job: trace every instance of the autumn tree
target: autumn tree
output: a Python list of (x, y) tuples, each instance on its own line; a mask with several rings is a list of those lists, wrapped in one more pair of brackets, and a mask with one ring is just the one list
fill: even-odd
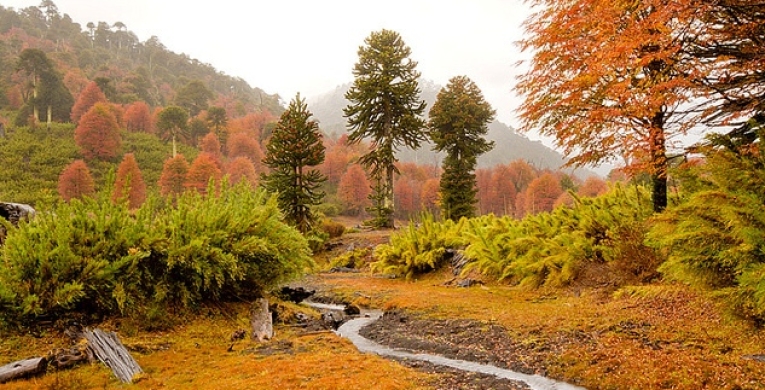
[(75, 130), (75, 142), (79, 146), (81, 154), (88, 160), (95, 159), (109, 160), (117, 156), (121, 143), (121, 138), (117, 121), (106, 103), (96, 103), (89, 111), (84, 114)]
[(239, 157), (245, 157), (250, 159), (256, 169), (260, 169), (261, 162), (263, 158), (263, 152), (257, 140), (246, 132), (237, 132), (230, 135), (228, 140), (227, 149), (229, 159), (235, 159)]
[(520, 47), (533, 52), (529, 70), (521, 78), (516, 90), (525, 98), (520, 110), (523, 131), (539, 130), (542, 134), (555, 137), (557, 145), (570, 157), (569, 163), (578, 166), (622, 158), (633, 171), (647, 172), (652, 178), (654, 212), (662, 211), (667, 205), (667, 139), (675, 135), (685, 134), (696, 120), (683, 111), (692, 95), (693, 79), (698, 73), (698, 62), (686, 54), (702, 24), (689, 21), (697, 12), (700, 1), (680, 1), (648, 0), (624, 2), (605, 0), (540, 0), (535, 2), (540, 8), (525, 24), (528, 37), (522, 40)]
[(549, 172), (541, 175), (532, 181), (529, 185), (524, 194), (524, 211), (528, 214), (535, 214), (541, 212), (548, 212), (553, 210), (555, 203), (559, 196), (563, 193), (563, 189), (561, 188), (559, 179)]
[(133, 153), (126, 153), (117, 169), (112, 198), (113, 201), (118, 202), (125, 200), (127, 201), (130, 209), (137, 209), (146, 200), (146, 186), (143, 180), (141, 172)]
[(159, 112), (156, 125), (159, 135), (164, 141), (171, 140), (172, 142), (172, 155), (176, 156), (177, 152), (176, 141), (177, 138), (186, 138), (188, 133), (187, 134), (189, 116), (187, 111), (180, 107), (176, 106), (169, 106)]
[(79, 95), (73, 107), (72, 106), (71, 117), (73, 123), (78, 123), (81, 117), (94, 105), (99, 102), (106, 102), (107, 100), (104, 94), (95, 82), (90, 82)]
[(369, 204), (369, 196), (371, 193), (369, 182), (363, 169), (359, 164), (351, 164), (341, 177), (338, 186), (337, 195), (347, 212), (352, 215), (359, 215)]
[(169, 158), (164, 162), (162, 172), (158, 183), (161, 195), (166, 196), (176, 196), (182, 193), (185, 189), (185, 183), (189, 168), (189, 164), (182, 154), (179, 154), (174, 157)]
[(396, 158), (394, 153), (402, 147), (418, 148), (425, 137), (423, 130), (425, 122), (421, 117), (425, 109), (425, 102), (419, 98), (420, 91), (417, 80), (421, 75), (416, 69), (417, 62), (410, 59), (411, 50), (404, 42), (398, 33), (384, 29), (373, 33), (365, 39), (366, 46), (360, 47), (358, 51), (359, 60), (355, 66), (353, 72), (355, 79), (345, 97), (350, 103), (344, 110), (344, 114), (348, 119), (348, 127), (351, 131), (347, 141), (353, 144), (359, 143), (363, 139), (369, 139), (371, 143), (371, 150), (360, 157), (360, 162), (369, 172), (372, 179), (372, 205), (370, 210), (375, 218), (370, 222), (377, 227), (394, 228), (394, 194), (393, 189)]
[(423, 209), (434, 215), (437, 215), (437, 213), (440, 208), (440, 195), (439, 190), (440, 186), (439, 179), (428, 179), (423, 183), (420, 194), (421, 206)]
[(136, 101), (128, 106), (125, 112), (125, 126), (128, 131), (135, 132), (145, 132), (152, 133), (152, 123), (149, 105), (142, 101)]
[(202, 194), (206, 194), (211, 181), (214, 183), (218, 183), (222, 176), (221, 170), (212, 156), (207, 153), (200, 153), (190, 166), (184, 184), (184, 188), (195, 190)]
[(325, 150), (317, 122), (310, 119), (312, 115), (303, 99), (297, 94), (279, 120), (266, 147), (266, 155), (263, 161), (272, 171), (264, 177), (264, 184), (269, 191), (278, 192), (278, 202), (287, 222), (294, 226), (303, 233), (310, 231), (316, 219), (311, 207), (320, 204), (325, 194), (318, 189), (321, 183), (326, 180), (316, 168), (324, 161)]
[[(514, 208), (517, 191), (514, 181), (513, 172), (508, 165), (498, 165), (493, 168), (489, 181), (488, 192), (488, 211), (498, 215), (514, 215)], [(525, 184), (524, 189), (528, 186)]]
[(228, 164), (226, 168), (226, 173), (229, 177), (230, 183), (235, 184), (244, 181), (255, 187), (258, 183), (258, 175), (255, 166), (249, 158), (245, 157), (237, 157)]
[(476, 185), (475, 171), (478, 156), (490, 150), (495, 145), (484, 138), (488, 131), (488, 125), (494, 118), (495, 112), (485, 100), (478, 86), (465, 75), (451, 78), (447, 86), (440, 91), (434, 104), (429, 113), (429, 135), (434, 144), (433, 150), (446, 153), (443, 163), (444, 171), (440, 181), (441, 205), (443, 212), (442, 217), (456, 221), (462, 217), (471, 217), (475, 215)]
[(95, 192), (95, 184), (89, 169), (83, 160), (75, 160), (64, 169), (59, 177), (58, 186), (58, 192), (62, 199), (67, 202), (74, 198), (82, 198), (86, 196), (92, 196)]

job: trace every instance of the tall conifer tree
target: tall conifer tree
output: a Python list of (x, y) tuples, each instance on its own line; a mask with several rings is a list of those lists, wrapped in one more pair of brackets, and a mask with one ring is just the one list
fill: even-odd
[(326, 178), (315, 168), (323, 162), (325, 157), (325, 150), (317, 122), (309, 119), (313, 114), (308, 110), (304, 99), (298, 94), (281, 117), (268, 144), (264, 162), (272, 171), (264, 177), (265, 186), (269, 191), (278, 192), (278, 203), (287, 221), (303, 233), (310, 230), (316, 219), (310, 207), (320, 203), (325, 194), (319, 190), (319, 186)]
[(396, 158), (394, 153), (402, 147), (417, 149), (425, 138), (424, 132), (425, 122), (421, 117), (425, 109), (425, 103), (421, 98), (417, 80), (421, 75), (416, 69), (417, 62), (410, 60), (411, 50), (404, 42), (397, 32), (384, 29), (378, 32), (373, 32), (365, 41), (366, 45), (358, 49), (359, 60), (353, 71), (355, 78), (354, 83), (345, 96), (350, 103), (343, 111), (348, 120), (348, 127), (351, 131), (348, 140), (352, 144), (368, 138), (372, 145), (371, 151), (361, 157), (359, 161), (370, 173), (373, 192), (371, 196), (373, 204), (370, 210), (374, 216), (372, 224), (377, 227), (393, 227), (394, 200), (393, 195), (393, 186)]
[(456, 220), (462, 217), (471, 217), (475, 214), (476, 192), (477, 194), (475, 171), (478, 156), (490, 150), (495, 145), (484, 138), (488, 131), (487, 124), (493, 120), (495, 112), (485, 100), (479, 88), (467, 76), (458, 76), (451, 79), (448, 85), (440, 91), (434, 104), (429, 113), (429, 133), (434, 145), (434, 150), (447, 153), (443, 163), (444, 173), (440, 181), (441, 203), (444, 218)]

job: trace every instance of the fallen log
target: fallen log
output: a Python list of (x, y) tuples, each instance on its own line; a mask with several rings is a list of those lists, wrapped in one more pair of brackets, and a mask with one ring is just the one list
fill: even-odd
[(0, 383), (4, 383), (11, 380), (36, 375), (42, 373), (47, 369), (47, 360), (43, 357), (37, 357), (14, 362), (0, 367)]
[(130, 354), (114, 332), (105, 332), (99, 329), (92, 330), (94, 331), (86, 330), (80, 334), (87, 340), (88, 349), (91, 350), (95, 357), (109, 367), (118, 379), (125, 383), (132, 383), (134, 376), (144, 372)]

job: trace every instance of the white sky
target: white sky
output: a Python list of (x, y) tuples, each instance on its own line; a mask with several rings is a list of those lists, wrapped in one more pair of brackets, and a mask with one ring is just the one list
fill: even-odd
[[(230, 75), (239, 77), (269, 93), (277, 93), (287, 102), (298, 92), (307, 97), (319, 95), (353, 79), (351, 71), (358, 58), (357, 49), (371, 32), (385, 28), (397, 31), (412, 50), (411, 58), (419, 62), (418, 69), (425, 78), (444, 86), (452, 76), (466, 75), (476, 83), (497, 112), (499, 121), (518, 127), (514, 112), (520, 101), (512, 91), (519, 69), (515, 65), (521, 55), (514, 42), (522, 37), (522, 23), (530, 11), (522, 0), (288, 0), (222, 0), (207, 2), (172, 0), (54, 0), (61, 14), (68, 14), (84, 27), (88, 22), (122, 22), (143, 41), (155, 34), (169, 50), (185, 53)], [(0, 0), (1, 5), (18, 9), (40, 4), (40, 0)]]

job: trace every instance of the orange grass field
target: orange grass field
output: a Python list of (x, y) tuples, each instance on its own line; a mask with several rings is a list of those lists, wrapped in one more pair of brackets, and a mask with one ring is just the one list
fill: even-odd
[[(744, 321), (727, 316), (715, 302), (680, 286), (649, 286), (625, 289), (610, 296), (593, 290), (572, 291), (532, 291), (496, 284), (466, 288), (444, 286), (449, 274), (439, 273), (414, 282), (374, 277), (367, 274), (309, 276), (307, 283), (339, 297), (380, 308), (399, 308), (436, 319), (463, 318), (501, 325), (543, 363), (549, 376), (592, 389), (765, 389), (765, 364), (746, 357), (765, 353), (765, 334)], [(277, 327), (277, 337), (262, 347), (248, 340), (236, 342), (232, 352), (228, 352), (230, 333), (239, 328), (247, 329), (247, 306), (235, 305), (220, 313), (198, 317), (170, 331), (149, 333), (111, 326), (118, 331), (147, 374), (136, 385), (120, 385), (107, 368), (100, 365), (85, 365), (71, 370), (49, 373), (42, 377), (0, 385), (0, 389), (89, 389), (100, 388), (180, 389), (431, 389), (432, 376), (414, 371), (376, 356), (359, 354), (350, 343), (331, 333), (300, 335), (287, 327)], [(5, 337), (0, 341), (2, 363), (44, 353), (51, 348), (66, 346), (68, 342), (63, 336), (45, 335), (41, 339), (29, 336)]]
[(605, 294), (600, 291), (528, 290), (496, 284), (466, 288), (452, 287), (443, 285), (451, 276), (443, 272), (412, 282), (402, 280), (350, 275), (327, 275), (317, 280), (351, 301), (359, 290), (373, 306), (389, 309), (398, 308), (439, 319), (463, 318), (503, 325), (512, 337), (529, 346), (529, 352), (542, 357), (549, 376), (593, 389), (765, 389), (765, 364), (748, 356), (765, 354), (765, 331), (753, 327), (750, 323), (724, 314), (724, 309), (711, 300), (700, 296), (686, 287), (661, 285), (626, 288), (613, 294)]

